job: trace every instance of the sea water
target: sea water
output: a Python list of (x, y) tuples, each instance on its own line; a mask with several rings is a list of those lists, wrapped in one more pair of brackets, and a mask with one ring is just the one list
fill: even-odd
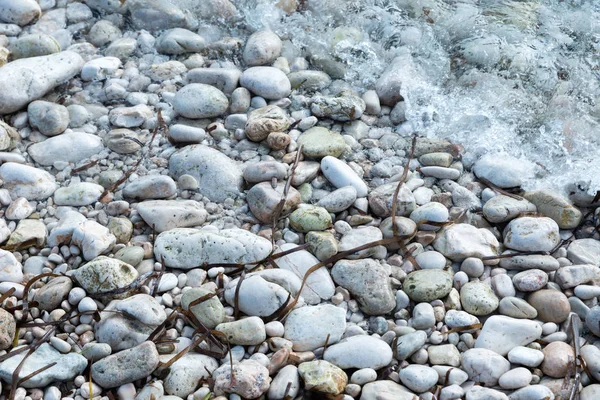
[[(401, 95), (405, 98), (407, 122), (392, 129), (400, 135), (407, 136), (417, 132), (420, 136), (446, 138), (465, 147), (464, 164), (469, 167), (480, 155), (490, 152), (504, 152), (535, 164), (536, 177), (525, 184), (527, 188), (551, 187), (563, 191), (570, 182), (581, 182), (591, 195), (600, 189), (600, 101), (600, 1), (546, 0), (304, 0), (304, 11), (289, 14), (275, 6), (276, 0), (236, 0), (236, 17), (201, 27), (208, 34), (244, 37), (258, 29), (271, 29), (285, 40), (287, 56), (305, 56), (337, 74), (361, 93), (372, 88), (383, 71), (391, 65), (402, 73)], [(197, 3), (191, 1), (187, 3), (191, 11)]]

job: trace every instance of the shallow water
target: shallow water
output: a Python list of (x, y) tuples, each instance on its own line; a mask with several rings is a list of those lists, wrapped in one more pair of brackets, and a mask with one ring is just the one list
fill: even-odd
[(568, 182), (589, 181), (590, 194), (600, 189), (600, 137), (598, 96), (600, 92), (600, 1), (541, 0), (523, 1), (498, 0), (306, 0), (308, 11), (287, 15), (274, 6), (272, 0), (237, 0), (239, 19), (238, 25), (222, 24), (221, 34), (245, 35), (257, 29), (270, 28), (287, 41), (286, 53), (333, 59), (346, 65), (345, 78), (360, 92), (370, 88), (393, 59), (404, 75), (401, 93), (406, 100), (408, 122), (394, 129), (401, 135), (419, 134), (431, 137), (443, 137), (462, 144), (466, 150), (464, 161), (467, 166), (484, 152), (503, 151), (538, 164), (536, 179), (528, 183), (528, 187), (551, 187), (563, 189)]

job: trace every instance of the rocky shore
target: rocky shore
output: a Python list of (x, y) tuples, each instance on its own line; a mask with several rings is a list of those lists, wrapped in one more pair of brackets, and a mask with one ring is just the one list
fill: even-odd
[[(198, 16), (165, 0), (0, 0), (0, 398), (21, 400), (96, 399), (178, 400), (235, 399), (487, 400), (600, 399), (600, 267), (599, 200), (575, 184), (567, 196), (560, 189), (524, 190), (524, 183), (540, 173), (541, 166), (503, 153), (489, 153), (478, 159), (464, 158), (463, 146), (420, 132), (405, 134), (406, 104), (400, 93), (403, 77), (393, 62), (370, 89), (359, 92), (339, 75), (340, 60), (310, 57), (286, 38), (264, 29), (238, 37), (214, 37), (198, 28), (198, 21), (234, 15), (235, 5), (226, 0), (209, 0)], [(279, 1), (282, 10), (292, 13), (305, 2)]]

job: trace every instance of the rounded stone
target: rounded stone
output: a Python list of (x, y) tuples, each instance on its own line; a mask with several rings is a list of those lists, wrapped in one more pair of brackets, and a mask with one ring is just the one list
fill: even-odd
[(460, 297), (463, 308), (468, 313), (478, 316), (484, 316), (489, 314), (496, 310), (499, 305), (499, 301), (490, 286), (478, 281), (473, 281), (465, 284), (460, 291)]
[(452, 279), (450, 275), (444, 271), (435, 269), (424, 269), (412, 272), (408, 275), (403, 284), (403, 289), (410, 298), (416, 302), (430, 302), (434, 300), (442, 298), (449, 294), (452, 288)]
[(343, 152), (346, 146), (344, 139), (340, 134), (323, 127), (313, 127), (304, 132), (297, 140), (298, 145), (302, 145), (302, 152), (306, 157), (315, 158), (323, 158), (328, 156), (339, 157)]
[(542, 289), (530, 294), (527, 300), (530, 305), (534, 307), (537, 311), (539, 319), (545, 322), (549, 322), (562, 323), (567, 319), (571, 309), (568, 299), (562, 292), (549, 289)]
[(270, 31), (260, 31), (254, 33), (248, 38), (243, 54), (244, 61), (247, 65), (252, 66), (265, 65), (271, 63), (280, 55), (282, 47), (282, 42), (276, 34)]
[(600, 337), (600, 306), (592, 307), (585, 317), (585, 323), (589, 330), (595, 335)]
[(273, 67), (268, 67), (260, 66), (258, 67), (252, 67), (244, 71), (240, 79), (240, 85), (257, 95), (269, 100), (277, 100), (288, 96), (291, 91), (291, 84), (285, 73), (278, 69)]
[(433, 368), (426, 366), (413, 364), (408, 366), (400, 371), (399, 375), (401, 382), (409, 388), (417, 393), (422, 393), (427, 391), (437, 383), (439, 377), (437, 372)]
[(26, 35), (19, 38), (11, 47), (11, 55), (14, 60), (23, 58), (43, 56), (60, 52), (61, 51), (60, 44), (52, 36), (41, 33), (36, 33), (34, 34)]
[(181, 304), (183, 308), (187, 310), (189, 309), (196, 319), (209, 329), (213, 329), (218, 325), (224, 321), (225, 315), (224, 308), (217, 296), (211, 297), (189, 308), (190, 304), (198, 299), (211, 293), (208, 289), (201, 288), (192, 288), (184, 292), (181, 298)]
[(44, 101), (38, 100), (29, 104), (28, 109), (28, 117), (31, 126), (39, 130), (43, 134), (47, 136), (55, 136), (65, 131), (69, 124), (70, 119), (68, 110), (65, 106)]
[(295, 210), (289, 217), (291, 227), (297, 231), (305, 233), (312, 231), (323, 231), (332, 226), (332, 219), (330, 214), (325, 208), (316, 206), (304, 206)]
[(563, 342), (552, 342), (545, 347), (542, 351), (544, 355), (544, 360), (542, 363), (541, 368), (543, 373), (554, 378), (561, 378), (565, 377), (568, 371), (570, 362), (575, 359), (574, 349), (568, 344)]
[(16, 323), (13, 315), (1, 308), (0, 309), (0, 350), (5, 350), (9, 348), (12, 344), (15, 335), (16, 329)]
[(173, 105), (176, 112), (184, 117), (192, 119), (210, 118), (219, 116), (224, 114), (229, 106), (229, 102), (225, 94), (218, 89), (212, 86), (198, 83), (193, 83), (187, 85), (178, 91), (175, 96), (173, 101)]
[(551, 251), (560, 243), (559, 228), (555, 221), (546, 217), (521, 217), (513, 220), (508, 224), (504, 231), (504, 242), (505, 246), (511, 249), (521, 251)]
[(119, 154), (129, 154), (134, 153), (141, 149), (143, 142), (139, 139), (141, 139), (137, 133), (129, 129), (123, 128), (111, 130), (104, 140), (109, 149)]

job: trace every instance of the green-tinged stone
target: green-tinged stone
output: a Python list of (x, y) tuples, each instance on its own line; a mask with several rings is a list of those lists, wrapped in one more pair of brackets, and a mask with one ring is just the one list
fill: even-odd
[(311, 231), (305, 237), (305, 241), (309, 246), (309, 250), (321, 261), (325, 260), (337, 254), (338, 250), (338, 244), (333, 234), (329, 232), (325, 232)]
[(332, 220), (331, 216), (327, 210), (321, 207), (315, 206), (304, 206), (306, 207), (299, 208), (292, 213), (289, 218), (291, 227), (297, 231), (305, 233), (312, 231), (322, 231), (332, 226)]
[(110, 220), (107, 226), (111, 234), (113, 234), (116, 238), (117, 243), (121, 243), (125, 244), (129, 242), (132, 236), (133, 232), (133, 226), (132, 222), (128, 219), (123, 217), (117, 217)]
[(306, 157), (317, 158), (321, 158), (328, 156), (339, 157), (345, 149), (346, 145), (342, 136), (338, 133), (322, 127), (313, 127), (302, 134), (297, 140), (298, 145), (302, 145), (302, 152)]
[(305, 384), (306, 389), (335, 395), (341, 394), (347, 384), (348, 378), (345, 372), (338, 367), (324, 360), (319, 360), (317, 361), (306, 362), (299, 365), (298, 370)]
[(416, 302), (430, 302), (434, 300), (443, 298), (449, 294), (452, 288), (452, 278), (447, 272), (436, 269), (425, 269), (412, 272), (408, 275), (403, 284), (403, 289), (410, 298)]
[(218, 325), (223, 322), (225, 315), (224, 308), (216, 295), (189, 308), (190, 303), (198, 299), (211, 293), (209, 290), (199, 287), (190, 289), (184, 292), (181, 298), (181, 304), (183, 308), (187, 310), (189, 309), (196, 318), (200, 322), (208, 328), (213, 329)]

